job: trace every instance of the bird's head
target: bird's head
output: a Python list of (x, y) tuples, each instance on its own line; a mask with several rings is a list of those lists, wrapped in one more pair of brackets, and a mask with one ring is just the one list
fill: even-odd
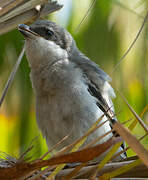
[(38, 20), (33, 24), (29, 26), (28, 26), (24, 24), (20, 24), (18, 27), (19, 31), (24, 35), (25, 39), (26, 51), (27, 57), (31, 66), (44, 65), (46, 65), (47, 61), (51, 61), (47, 63), (52, 63), (60, 58), (66, 57), (76, 48), (75, 43), (71, 35), (64, 28), (59, 26), (55, 23), (47, 20)]

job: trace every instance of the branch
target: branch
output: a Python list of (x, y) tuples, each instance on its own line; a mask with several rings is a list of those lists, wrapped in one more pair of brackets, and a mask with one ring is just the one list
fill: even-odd
[[(0, 35), (5, 33), (11, 31), (11, 30), (16, 28), (18, 24), (24, 23), (28, 23), (31, 22), (39, 17), (40, 14), (40, 17), (43, 17), (49, 14), (62, 8), (62, 5), (57, 4), (57, 2), (56, 1), (52, 2), (48, 2), (44, 0), (34, 0), (34, 1), (33, 5), (30, 1), (26, 3), (22, 4), (18, 7), (14, 9), (11, 6), (12, 10), (7, 12), (9, 14), (4, 14), (4, 15), (0, 17)], [(35, 9), (36, 5), (42, 5), (43, 8), (42, 8), (41, 12), (40, 12)], [(5, 12), (4, 9), (0, 10), (0, 15), (2, 10)], [(7, 8), (6, 6), (5, 8)]]

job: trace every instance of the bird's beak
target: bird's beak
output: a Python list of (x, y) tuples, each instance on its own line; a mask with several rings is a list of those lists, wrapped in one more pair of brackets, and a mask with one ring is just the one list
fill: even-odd
[(30, 29), (30, 27), (24, 24), (19, 24), (18, 26), (18, 30), (23, 34), (26, 39), (29, 38), (35, 38), (36, 36), (40, 36), (39, 35)]

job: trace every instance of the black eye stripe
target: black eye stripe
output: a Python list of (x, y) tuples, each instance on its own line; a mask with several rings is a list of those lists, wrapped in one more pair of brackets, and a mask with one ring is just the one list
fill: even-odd
[(52, 30), (45, 27), (37, 27), (35, 28), (31, 28), (31, 30), (44, 37), (49, 38), (55, 35), (54, 32), (53, 30), (52, 32)]

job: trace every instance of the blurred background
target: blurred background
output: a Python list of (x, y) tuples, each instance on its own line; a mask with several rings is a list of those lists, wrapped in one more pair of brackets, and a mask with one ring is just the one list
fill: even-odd
[[(65, 6), (59, 11), (54, 13), (47, 18), (54, 21), (68, 29), (69, 32), (73, 35), (80, 50), (99, 65), (102, 69), (110, 75), (112, 79), (111, 83), (116, 92), (116, 99), (114, 99), (115, 107), (119, 121), (124, 122), (133, 117), (126, 104), (124, 103), (117, 90), (121, 92), (127, 99), (129, 103), (139, 115), (148, 104), (148, 39), (148, 21), (146, 24), (140, 36), (132, 49), (121, 64), (115, 69), (114, 68), (119, 61), (120, 57), (122, 56), (136, 36), (148, 10), (148, 1), (144, 0), (105, 0), (101, 1), (97, 0), (91, 11), (85, 21), (79, 26), (81, 21), (85, 15), (93, 0), (81, 0), (77, 1), (71, 0), (59, 0), (58, 2)], [(33, 158), (39, 157), (47, 151), (47, 147), (45, 141), (42, 137), (40, 132), (36, 124), (35, 111), (35, 100), (30, 81), (28, 64), (25, 56), (24, 56), (18, 71), (0, 110), (0, 151), (3, 151), (13, 156), (17, 157), (25, 151), (29, 147), (32, 142), (35, 147), (31, 150)], [(24, 43), (23, 37), (17, 29), (0, 36), (0, 96), (5, 84)], [(140, 125), (136, 125), (133, 132), (138, 138), (145, 134)], [(148, 125), (148, 113), (145, 113), (142, 118)], [(148, 138), (146, 138), (142, 142), (148, 149)], [(128, 151), (128, 156), (133, 155), (133, 151)]]

